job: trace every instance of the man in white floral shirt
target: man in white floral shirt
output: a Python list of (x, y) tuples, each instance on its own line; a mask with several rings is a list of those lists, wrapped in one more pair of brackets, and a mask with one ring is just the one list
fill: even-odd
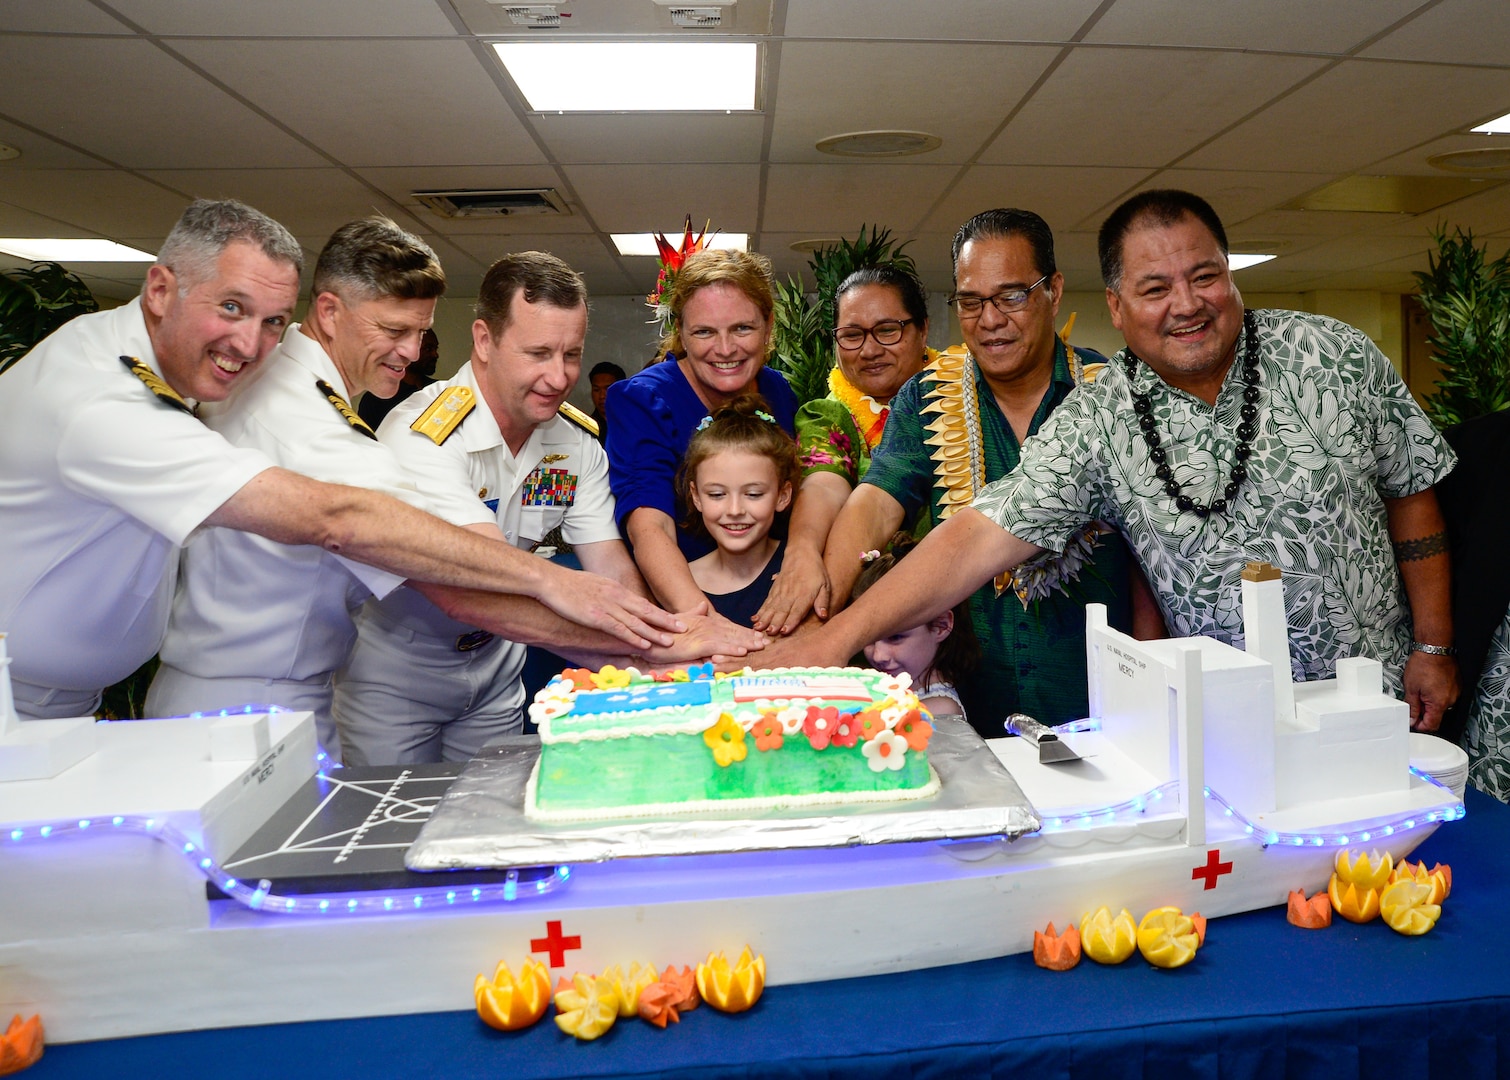
[[(1025, 446), (1018, 471), (983, 490), (970, 509), (952, 516), (876, 588), (822, 629), (784, 647), (837, 660), (870, 641), (946, 610), (980, 583), (1045, 549), (1058, 550), (1084, 523), (1098, 518), (1120, 529), (1138, 556), (1172, 633), (1242, 643), (1239, 576), (1248, 560), (1268, 561), (1284, 570), (1294, 676), (1305, 680), (1328, 677), (1340, 657), (1361, 654), (1381, 660), (1391, 685), (1410, 703), (1412, 727), (1433, 731), (1457, 695), (1445, 530), (1432, 486), (1451, 470), (1456, 458), (1414, 402), (1387, 360), (1363, 333), (1333, 320), (1294, 312), (1246, 311), (1228, 268), (1225, 231), (1208, 203), (1183, 191), (1149, 191), (1127, 200), (1102, 226), (1099, 247), (1111, 318), (1128, 343), (1093, 385), (1079, 388)], [(767, 651), (751, 660), (759, 666), (786, 660)]]

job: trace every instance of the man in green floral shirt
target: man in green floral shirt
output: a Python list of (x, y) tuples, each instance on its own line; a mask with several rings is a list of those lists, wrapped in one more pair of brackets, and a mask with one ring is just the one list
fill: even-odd
[(1326, 678), (1340, 657), (1361, 654), (1381, 660), (1393, 687), (1404, 690), (1414, 728), (1433, 731), (1457, 695), (1445, 531), (1432, 486), (1450, 471), (1456, 459), (1367, 336), (1334, 320), (1292, 312), (1246, 311), (1228, 268), (1226, 234), (1208, 203), (1183, 191), (1152, 191), (1128, 199), (1103, 225), (1099, 248), (1112, 318), (1128, 343), (1093, 385), (1077, 391), (1040, 430), (1017, 470), (936, 531), (878, 587), (803, 643), (811, 659), (848, 656), (850, 648), (946, 609), (974, 586), (1046, 549), (1056, 549), (1088, 520), (1102, 519), (1120, 529), (1138, 555), (1172, 632), (1242, 643), (1239, 574), (1249, 560), (1265, 560), (1283, 569), (1294, 676)]
[[(1040, 216), (1024, 210), (992, 210), (975, 216), (960, 229), (953, 244), (956, 306), (966, 347), (931, 356), (923, 370), (894, 396), (882, 439), (860, 484), (847, 501), (830, 534), (824, 560), (837, 597), (846, 597), (859, 571), (861, 552), (882, 547), (900, 525), (924, 515), (934, 525), (966, 506), (989, 483), (1016, 469), (1021, 447), (1073, 393), (1085, 364), (1105, 361), (1098, 353), (1068, 350), (1054, 330), (1063, 281), (1054, 263), (1052, 232)], [(1019, 594), (1005, 582), (986, 582), (970, 596), (971, 623), (982, 648), (983, 664), (959, 687), (969, 719), (985, 734), (998, 736), (1005, 716), (1021, 710), (1049, 724), (1085, 717), (1088, 702), (1084, 669), (1085, 603), (1106, 603), (1114, 626), (1131, 629), (1130, 562), (1125, 544), (1111, 532), (1077, 545), (1078, 579)]]

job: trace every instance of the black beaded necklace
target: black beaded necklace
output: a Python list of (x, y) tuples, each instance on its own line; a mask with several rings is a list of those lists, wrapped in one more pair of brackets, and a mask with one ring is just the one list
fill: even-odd
[[(1192, 512), (1202, 518), (1226, 511), (1247, 476), (1246, 462), (1250, 456), (1256, 431), (1259, 371), (1259, 355), (1256, 320), (1250, 310), (1243, 313), (1244, 339), (1243, 360), (1240, 378), (1244, 385), (1241, 421), (1236, 430), (1239, 441), (1234, 450), (1234, 462), (1222, 496), (1208, 506), (1200, 503), (1183, 493), (1181, 484), (1174, 479), (1155, 424), (1151, 402), (1147, 394), (1132, 390), (1133, 407), (1157, 477), (1164, 485), (1165, 492), (1173, 498), (1179, 512)], [(1133, 384), (1139, 359), (1129, 348), (1124, 359), (1129, 385)]]

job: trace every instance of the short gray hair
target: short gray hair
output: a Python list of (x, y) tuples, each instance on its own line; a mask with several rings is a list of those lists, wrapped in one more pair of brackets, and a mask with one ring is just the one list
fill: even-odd
[(380, 214), (342, 225), (329, 239), (318, 257), (313, 277), (312, 295), (332, 291), (353, 303), (384, 297), (427, 300), (441, 297), (447, 286), (445, 274), (434, 251), (422, 240)]
[(161, 246), (156, 262), (174, 272), (181, 293), (212, 276), (215, 262), (230, 243), (243, 242), (255, 245), (271, 260), (292, 265), (298, 274), (303, 270), (303, 250), (286, 228), (265, 214), (236, 200), (217, 200), (197, 199), (188, 206)]

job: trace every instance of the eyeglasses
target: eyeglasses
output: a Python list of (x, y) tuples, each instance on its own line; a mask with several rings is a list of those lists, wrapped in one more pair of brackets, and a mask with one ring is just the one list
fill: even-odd
[(1045, 275), (1024, 289), (1009, 289), (987, 297), (953, 295), (946, 302), (954, 307), (959, 318), (973, 320), (979, 318), (988, 300), (1000, 312), (1005, 314), (1020, 310), (1026, 306), (1033, 290), (1044, 284), (1049, 276)]
[(902, 320), (884, 320), (867, 329), (856, 326), (847, 326), (836, 329), (834, 336), (838, 345), (848, 351), (854, 351), (863, 347), (866, 337), (873, 337), (879, 346), (888, 346), (897, 344), (902, 338), (905, 327), (917, 321), (909, 318)]

